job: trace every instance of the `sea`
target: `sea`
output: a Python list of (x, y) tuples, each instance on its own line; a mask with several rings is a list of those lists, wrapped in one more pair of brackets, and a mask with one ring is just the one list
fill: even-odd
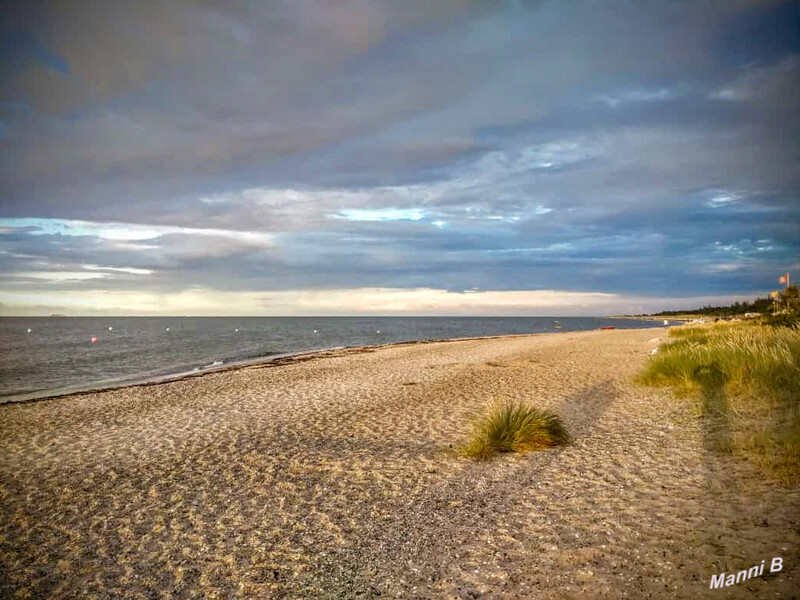
[(2, 317), (0, 321), (0, 403), (27, 400), (84, 391), (162, 380), (239, 364), (248, 364), (311, 351), (335, 348), (378, 345), (402, 342), (532, 333), (580, 331), (611, 327), (620, 329), (662, 326), (662, 322), (632, 319), (580, 317), (165, 317)]

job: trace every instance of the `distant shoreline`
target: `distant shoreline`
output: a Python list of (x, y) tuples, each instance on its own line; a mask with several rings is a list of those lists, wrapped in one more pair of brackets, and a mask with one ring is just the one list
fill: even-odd
[[(316, 319), (364, 319), (368, 318), (381, 319), (526, 319), (550, 319), (554, 320), (576, 318), (607, 319), (634, 319), (649, 320), (666, 318), (652, 315), (589, 315), (573, 314), (551, 315), (390, 315), (274, 315), (107, 315), (40, 315), (0, 315), (0, 319), (47, 319), (51, 318), (88, 319), (136, 319), (140, 318), (155, 319)], [(695, 318), (703, 315), (688, 313), (677, 316), (669, 317), (670, 320), (680, 320), (684, 318)]]
[(627, 319), (651, 321), (679, 321), (684, 322), (703, 317), (703, 315), (697, 314), (685, 313), (677, 315), (665, 316), (644, 315), (646, 316), (634, 315), (617, 315), (605, 317), (611, 319)]

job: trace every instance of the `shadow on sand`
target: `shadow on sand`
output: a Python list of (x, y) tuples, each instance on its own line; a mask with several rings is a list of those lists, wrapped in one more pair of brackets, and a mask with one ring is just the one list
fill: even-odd
[(723, 372), (715, 364), (702, 365), (695, 369), (694, 378), (701, 386), (701, 416), (703, 428), (703, 444), (706, 455), (714, 453), (729, 454), (732, 449), (732, 438), (730, 422), (730, 407), (728, 398), (724, 389), (725, 377)]

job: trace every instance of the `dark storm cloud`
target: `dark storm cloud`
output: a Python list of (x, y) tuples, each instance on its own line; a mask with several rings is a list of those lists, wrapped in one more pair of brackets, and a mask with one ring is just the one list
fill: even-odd
[[(382, 287), (506, 290), (559, 289), (646, 295), (745, 294), (772, 288), (776, 273), (796, 265), (800, 248), (800, 127), (794, 117), (800, 105), (800, 56), (797, 3), (737, 0), (690, 2), (363, 2), (340, 3), (35, 3), (4, 18), (0, 47), (4, 60), (0, 98), (0, 273), (4, 287), (23, 290), (146, 289), (174, 293), (195, 285), (233, 291)], [(29, 218), (50, 219), (31, 229)]]

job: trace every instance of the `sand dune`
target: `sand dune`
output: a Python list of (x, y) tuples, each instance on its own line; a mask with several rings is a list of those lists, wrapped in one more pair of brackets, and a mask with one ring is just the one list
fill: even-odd
[[(784, 571), (713, 593), (720, 597), (790, 598), (800, 587), (800, 492), (761, 480), (744, 465), (713, 453), (689, 402), (676, 399), (668, 391), (641, 388), (631, 383), (662, 329), (557, 334), (395, 346), (365, 351), (339, 350), (314, 359), (233, 370), (172, 382), (0, 407), (3, 452), (0, 456), (0, 596), (7, 598), (209, 598), (356, 597), (447, 598), (698, 597), (708, 593), (710, 576), (783, 556)], [(452, 451), (466, 438), (471, 417), (494, 398), (523, 399), (560, 413), (575, 441), (570, 446), (478, 464)]]

